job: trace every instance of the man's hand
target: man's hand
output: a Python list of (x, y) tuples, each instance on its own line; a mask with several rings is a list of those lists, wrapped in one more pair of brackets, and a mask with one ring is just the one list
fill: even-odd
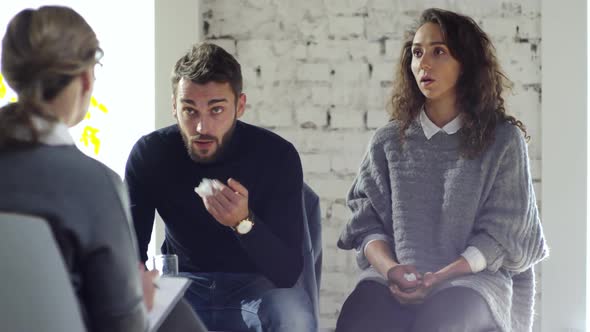
[(218, 181), (213, 187), (213, 194), (211, 195), (201, 196), (201, 197), (208, 212), (221, 224), (230, 227), (235, 227), (239, 221), (246, 219), (249, 215), (248, 194), (248, 190), (236, 180), (229, 178), (227, 186)]

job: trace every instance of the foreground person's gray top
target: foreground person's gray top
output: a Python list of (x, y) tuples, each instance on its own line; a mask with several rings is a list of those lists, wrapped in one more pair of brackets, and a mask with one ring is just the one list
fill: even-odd
[(534, 282), (532, 266), (547, 256), (548, 250), (545, 244), (530, 173), (526, 142), (517, 126), (506, 123), (498, 125), (494, 143), (475, 159), (461, 158), (459, 150), (459, 133), (450, 135), (440, 131), (428, 141), (417, 120), (407, 130), (403, 143), (399, 133), (399, 123), (394, 121), (379, 129), (374, 136), (348, 196), (347, 204), (352, 211), (352, 217), (337, 243), (341, 249), (358, 249), (357, 261), (362, 269), (361, 281), (369, 278), (382, 282), (386, 281), (370, 265), (361, 249), (369, 239), (380, 238), (388, 242), (398, 263), (415, 265), (420, 272), (434, 272), (456, 260), (468, 246), (476, 247), (485, 257), (488, 266), (484, 271), (444, 282), (435, 291), (454, 286), (469, 287), (481, 294), (488, 304), (501, 331), (526, 331), (531, 329), (534, 298)]
[[(59, 122), (52, 124), (37, 117), (32, 121), (42, 132), (39, 144), (32, 147), (0, 151), (0, 210), (42, 217), (47, 220), (69, 273), (71, 283), (80, 303), (80, 307), (88, 332), (144, 332), (149, 328), (138, 265), (140, 259), (129, 211), (129, 203), (125, 187), (118, 175), (103, 164), (85, 155), (76, 148), (65, 124)], [(29, 139), (24, 129), (17, 133), (19, 139), (25, 141)]]

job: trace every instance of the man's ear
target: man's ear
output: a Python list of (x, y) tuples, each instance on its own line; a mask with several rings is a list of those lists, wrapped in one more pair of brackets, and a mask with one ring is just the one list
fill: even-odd
[(174, 95), (172, 95), (172, 113), (175, 118), (177, 118), (176, 105), (176, 99)]
[(238, 98), (237, 107), (237, 117), (239, 118), (244, 114), (245, 110), (246, 103), (247, 99), (246, 95), (243, 93), (242, 92)]

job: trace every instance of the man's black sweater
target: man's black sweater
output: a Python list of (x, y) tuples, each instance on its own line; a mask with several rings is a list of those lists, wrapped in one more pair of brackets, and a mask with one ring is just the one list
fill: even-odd
[[(142, 137), (133, 147), (126, 166), (125, 180), (129, 189), (132, 214), (142, 262), (147, 260), (147, 249), (153, 225), (155, 209), (166, 224), (166, 236), (161, 250), (165, 253), (174, 253), (178, 255), (180, 272), (216, 272), (259, 273), (274, 282), (277, 287), (291, 287), (300, 275), (302, 268), (302, 233), (303, 229), (302, 184), (302, 170), (299, 156), (292, 144), (270, 131), (238, 121), (234, 132), (223, 155), (217, 161), (208, 164), (196, 163), (190, 158), (177, 125), (169, 126)], [(206, 210), (201, 198), (194, 191), (203, 178), (217, 179), (226, 184), (229, 178), (234, 178), (249, 190), (249, 207), (254, 216), (254, 227), (247, 235), (238, 235), (234, 230), (219, 223)]]

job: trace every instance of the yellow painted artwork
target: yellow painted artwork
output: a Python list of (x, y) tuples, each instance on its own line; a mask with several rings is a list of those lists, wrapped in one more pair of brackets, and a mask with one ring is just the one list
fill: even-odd
[[(101, 151), (101, 143), (100, 134), (102, 126), (105, 122), (103, 117), (109, 113), (108, 107), (93, 96), (92, 95), (89, 109), (83, 121), (80, 125), (83, 129), (78, 139), (84, 146), (88, 148), (91, 153), (98, 156)], [(16, 97), (9, 89), (5, 82), (3, 75), (0, 73), (0, 105), (18, 101)]]
[(101, 146), (101, 141), (99, 136), (100, 128), (93, 124), (94, 120), (94, 115), (101, 116), (108, 114), (109, 112), (108, 108), (104, 104), (99, 101), (94, 97), (91, 97), (90, 106), (89, 110), (86, 115), (84, 121), (88, 123), (84, 127), (81, 134), (80, 141), (87, 147), (91, 148), (93, 153), (96, 155), (99, 155)]
[(6, 85), (5, 85), (3, 76), (4, 75), (0, 74), (0, 101), (5, 98), (7, 91)]

